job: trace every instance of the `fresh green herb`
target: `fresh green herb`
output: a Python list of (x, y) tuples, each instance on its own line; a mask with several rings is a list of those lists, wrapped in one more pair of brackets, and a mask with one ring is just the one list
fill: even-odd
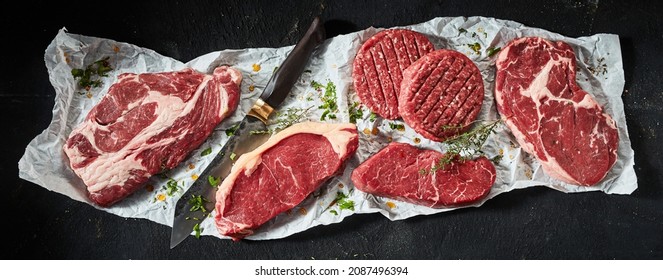
[(178, 185), (177, 181), (171, 178), (171, 179), (168, 180), (165, 187), (166, 189), (166, 193), (168, 196), (172, 196), (177, 192), (178, 192), (180, 188)]
[(494, 55), (500, 51), (501, 49), (500, 47), (494, 48), (496, 47), (491, 47), (487, 49), (487, 56), (490, 57)]
[(313, 106), (306, 108), (289, 108), (282, 112), (278, 112), (275, 114), (276, 120), (270, 121), (269, 125), (271, 129), (259, 131), (250, 131), (251, 134), (273, 134), (291, 126), (295, 124), (303, 121), (307, 118), (308, 112)]
[(374, 122), (376, 120), (377, 116), (374, 112), (370, 112), (372, 113), (369, 116), (369, 121)]
[(355, 207), (354, 201), (348, 199), (348, 195), (345, 194), (341, 192), (337, 192), (336, 204), (340, 207), (338, 208), (342, 210), (344, 209), (353, 211), (355, 210), (354, 205)]
[(198, 223), (196, 223), (193, 228), (194, 233), (195, 231), (195, 236), (198, 240), (199, 239), (201, 234), (203, 230), (203, 229), (200, 228), (200, 224)]
[(477, 36), (476, 32), (472, 32), (471, 38), (472, 36), (473, 38)]
[(102, 83), (99, 77), (107, 77), (107, 75), (112, 69), (109, 62), (109, 56), (104, 58), (96, 61), (89, 65), (85, 69), (77, 68), (71, 69), (71, 73), (74, 78), (78, 78), (78, 85), (86, 90), (90, 90), (90, 88), (95, 87), (99, 87)]
[[(490, 134), (494, 132), (501, 120), (498, 120), (482, 125), (477, 128), (448, 139), (444, 141), (447, 147), (445, 154), (438, 161), (429, 171), (425, 170), (420, 170), (420, 174), (425, 175), (428, 173), (433, 173), (439, 170), (444, 170), (450, 164), (455, 161), (460, 161), (460, 162), (474, 158), (476, 156), (483, 155), (484, 153), (481, 149)], [(457, 129), (460, 127), (454, 126), (444, 129)]]
[(272, 74), (273, 74), (280, 68), (277, 66), (275, 67), (274, 68)]
[(201, 211), (204, 213), (208, 212), (207, 211), (205, 207), (205, 203), (209, 202), (208, 201), (200, 195), (192, 195), (192, 196), (189, 200), (189, 204), (191, 205), (190, 212)]
[(480, 51), (481, 49), (481, 45), (477, 42), (473, 44), (470, 44), (466, 45), (478, 55), (482, 54), (481, 53)]
[(336, 114), (338, 111), (338, 107), (336, 101), (336, 87), (333, 82), (328, 80), (327, 84), (323, 86), (323, 85), (315, 81), (311, 81), (311, 86), (317, 91), (321, 91), (324, 87), (324, 93), (321, 97), (322, 104), (317, 108), (324, 110), (320, 118), (320, 122), (326, 120), (327, 118), (332, 119), (336, 119)]
[(210, 147), (206, 148), (206, 149), (202, 151), (200, 155), (202, 156), (206, 156), (210, 154), (211, 154), (212, 150), (212, 149), (213, 148)]
[(238, 123), (236, 124), (225, 131), (226, 135), (230, 137), (230, 136), (234, 135), (235, 132), (238, 128), (240, 124), (241, 123)]
[(363, 112), (360, 106), (359, 107), (359, 102), (354, 102), (349, 108), (348, 110), (350, 119), (350, 123), (352, 123), (356, 124), (357, 120), (362, 118), (363, 116)]
[(463, 28), (459, 28), (458, 31), (459, 31), (459, 35), (465, 33), (467, 33), (467, 30)]
[(234, 153), (231, 153), (229, 157), (230, 157), (230, 159), (234, 161), (237, 155), (233, 152)]
[(311, 85), (316, 91), (320, 91), (322, 88), (326, 87), (325, 86), (313, 80), (311, 81)]
[[(339, 210), (347, 210), (354, 211), (355, 209), (355, 205), (354, 201), (350, 200), (348, 195), (338, 190), (336, 198), (330, 204), (328, 208), (332, 207), (333, 205), (337, 205), (339, 206)], [(338, 216), (338, 212), (334, 210), (330, 210), (330, 212)]]
[(400, 124), (391, 122), (390, 121), (389, 126), (392, 130), (396, 130), (403, 131), (405, 128), (406, 127), (402, 124)]
[(302, 72), (307, 73), (312, 73), (312, 71), (310, 70), (305, 70)]
[(208, 181), (211, 187), (217, 187), (219, 184), (221, 180), (220, 181), (220, 177), (218, 178), (215, 177), (211, 175), (208, 176)]
[(495, 156), (490, 160), (495, 164), (498, 165), (503, 158), (503, 155), (497, 155)]

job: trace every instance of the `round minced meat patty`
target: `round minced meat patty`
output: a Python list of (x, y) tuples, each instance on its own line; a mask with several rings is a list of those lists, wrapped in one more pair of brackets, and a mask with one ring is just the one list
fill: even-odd
[(435, 141), (442, 141), (467, 129), (477, 116), (481, 108), (484, 96), (484, 88), (481, 73), (475, 64), (465, 55), (456, 51), (444, 49), (440, 49), (427, 54), (407, 68), (403, 73), (403, 77), (399, 99), (399, 112), (404, 121), (417, 132), (428, 139)]
[(434, 46), (424, 34), (405, 29), (387, 29), (376, 34), (363, 43), (353, 62), (353, 75), (354, 86), (361, 103), (377, 114), (386, 119), (395, 119), (399, 118), (398, 99), (404, 70), (421, 57), (434, 50)]

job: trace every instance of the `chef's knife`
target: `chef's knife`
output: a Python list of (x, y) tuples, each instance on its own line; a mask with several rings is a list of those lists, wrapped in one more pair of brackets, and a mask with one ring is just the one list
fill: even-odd
[(269, 116), (281, 103), (287, 96), (296, 82), (302, 74), (312, 52), (325, 38), (325, 31), (320, 19), (316, 16), (305, 34), (295, 46), (277, 70), (272, 75), (260, 97), (254, 104), (227, 142), (194, 183), (179, 199), (176, 204), (171, 237), (170, 247), (173, 248), (193, 233), (214, 208), (216, 188), (229, 173), (235, 159), (245, 153), (252, 151), (268, 139), (270, 135), (262, 133), (257, 134), (250, 131), (266, 131)]

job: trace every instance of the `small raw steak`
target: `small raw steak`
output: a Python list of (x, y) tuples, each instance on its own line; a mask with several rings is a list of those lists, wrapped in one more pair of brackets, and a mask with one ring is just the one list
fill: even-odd
[(572, 48), (564, 42), (553, 42), (537, 37), (527, 37), (511, 41), (502, 50), (496, 60), (496, 78), (495, 95), (498, 112), (523, 149), (537, 158), (546, 173), (550, 176), (574, 185), (587, 186), (595, 185), (605, 177), (616, 161), (619, 136), (615, 122), (587, 92), (580, 88), (576, 82), (576, 57)]
[(251, 234), (260, 226), (281, 213), (294, 207), (300, 203), (311, 193), (328, 180), (343, 170), (346, 160), (354, 154), (358, 146), (358, 134), (354, 124), (332, 124), (312, 122), (306, 122), (294, 125), (272, 136), (268, 141), (251, 152), (240, 156), (234, 164), (230, 173), (220, 185), (216, 195), (216, 225), (220, 233), (237, 241)]
[(435, 141), (442, 141), (449, 137), (465, 131), (476, 118), (480, 111), (484, 96), (484, 87), (481, 73), (475, 64), (465, 55), (457, 51), (442, 49), (429, 53), (407, 68), (403, 74), (403, 78), (399, 100), (399, 112), (405, 122), (417, 132), (428, 139)]
[(393, 120), (399, 118), (398, 99), (404, 70), (421, 57), (432, 51), (434, 47), (427, 37), (420, 33), (405, 29), (387, 29), (376, 34), (364, 42), (354, 59), (352, 73), (355, 89), (361, 102), (372, 111), (384, 118)]
[(483, 198), (488, 194), (496, 179), (496, 170), (491, 161), (484, 157), (462, 162), (454, 161), (443, 169), (439, 169), (434, 172), (430, 172), (431, 168), (438, 163), (443, 154), (436, 151), (420, 149), (405, 143), (392, 142), (387, 146), (361, 164), (352, 172), (351, 179), (357, 189), (367, 193), (435, 208), (467, 205)]
[(142, 186), (153, 175), (174, 168), (205, 140), (220, 122), (235, 111), (239, 101), (241, 77), (240, 71), (224, 66), (215, 69), (211, 76), (191, 69), (169, 72), (136, 74), (130, 73), (121, 74), (98, 104), (93, 107), (83, 122), (73, 129), (63, 148), (72, 169), (85, 183), (91, 200), (100, 206), (107, 207), (130, 195)]

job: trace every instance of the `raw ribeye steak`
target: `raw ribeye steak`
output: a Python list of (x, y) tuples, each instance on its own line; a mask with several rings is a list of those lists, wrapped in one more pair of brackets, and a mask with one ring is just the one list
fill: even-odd
[(249, 153), (241, 155), (234, 164), (230, 173), (219, 186), (216, 196), (216, 214), (215, 218), (218, 231), (223, 235), (228, 236), (237, 241), (251, 234), (259, 227), (279, 214), (294, 207), (300, 203), (311, 193), (328, 180), (343, 170), (346, 160), (354, 154), (358, 146), (358, 134), (354, 124), (332, 124), (312, 122), (307, 122), (294, 125), (270, 137), (268, 141)]
[(444, 155), (437, 151), (421, 149), (406, 143), (392, 142), (387, 146), (361, 164), (352, 172), (351, 179), (356, 188), (366, 193), (435, 208), (467, 205), (477, 201), (487, 196), (496, 179), (496, 170), (491, 161), (484, 157), (480, 157), (474, 160), (458, 161), (453, 161), (442, 169), (431, 172), (432, 169)]
[(361, 102), (372, 111), (386, 119), (395, 119), (399, 118), (398, 105), (398, 98), (403, 77), (403, 71), (409, 66), (420, 58), (434, 49), (433, 45), (425, 35), (417, 32), (405, 29), (387, 29), (376, 34), (363, 43), (353, 62), (353, 79), (355, 89)]
[(442, 141), (469, 128), (471, 123), (475, 120), (481, 109), (484, 96), (484, 87), (481, 73), (475, 64), (468, 57), (461, 53), (453, 50), (440, 49), (429, 53), (418, 60), (404, 71), (399, 100), (399, 112), (405, 122), (417, 132), (428, 139), (435, 141)]
[(506, 45), (497, 57), (496, 64), (497, 68), (495, 94), (498, 112), (523, 149), (537, 158), (546, 173), (550, 176), (574, 185), (588, 186), (595, 185), (604, 178), (617, 160), (618, 134), (615, 122), (589, 94), (576, 84), (576, 57), (572, 48), (564, 42), (554, 42), (536, 37), (527, 37), (513, 40)]
[(215, 69), (212, 75), (200, 73), (192, 69), (169, 72), (136, 74), (130, 73), (121, 74), (98, 104), (93, 107), (82, 123), (73, 129), (63, 148), (69, 159), (71, 168), (85, 183), (91, 200), (98, 205), (107, 207), (130, 195), (142, 186), (152, 175), (174, 168), (205, 140), (222, 120), (234, 112), (239, 102), (241, 75), (240, 71), (224, 66)]

